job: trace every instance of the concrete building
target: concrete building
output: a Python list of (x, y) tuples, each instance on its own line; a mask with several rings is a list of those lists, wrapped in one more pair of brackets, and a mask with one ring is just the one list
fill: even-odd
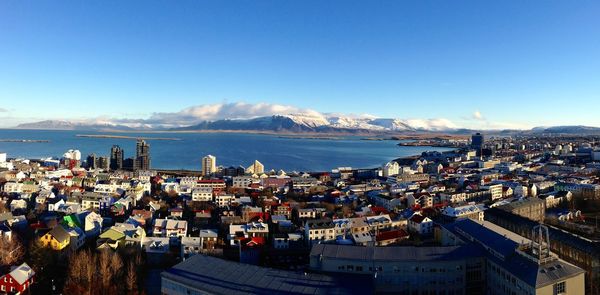
[(496, 207), (499, 209), (539, 222), (543, 222), (545, 215), (545, 202), (538, 198), (529, 197), (531, 198), (525, 198), (503, 205)]
[(393, 161), (386, 163), (382, 168), (382, 176), (387, 178), (388, 177), (396, 175), (400, 173), (400, 166), (397, 162)]
[(145, 141), (141, 139), (137, 141), (136, 146), (136, 156), (134, 160), (134, 170), (149, 170), (151, 165), (150, 164), (150, 146)]
[(216, 157), (211, 155), (208, 155), (202, 158), (202, 171), (201, 169), (202, 175), (206, 176), (214, 173), (217, 171), (216, 164)]
[(375, 293), (403, 294), (441, 294), (440, 290), (444, 290), (445, 294), (482, 294), (484, 279), (485, 262), (480, 250), (474, 246), (424, 247), (370, 247), (324, 244), (313, 245), (310, 255), (310, 269), (316, 271), (329, 274), (362, 275), (369, 275), (374, 278)]
[(245, 172), (249, 174), (255, 174), (259, 175), (264, 173), (264, 165), (260, 162), (257, 160), (255, 160), (254, 163), (245, 169)]
[(117, 145), (113, 145), (111, 148), (110, 159), (110, 169), (114, 171), (123, 169), (124, 152), (121, 148), (121, 147)]
[(372, 277), (367, 275), (340, 276), (328, 274), (308, 273), (280, 270), (239, 263), (203, 255), (195, 255), (161, 273), (161, 293), (167, 295), (202, 294), (363, 294), (367, 295), (374, 293)]
[(528, 294), (551, 295), (566, 294), (581, 295), (585, 294), (585, 270), (560, 259), (549, 250), (550, 240), (547, 229), (543, 226), (534, 227), (534, 240), (528, 240), (513, 233), (507, 233), (503, 230), (481, 224), (469, 219), (465, 219), (451, 224), (446, 224), (441, 228), (442, 244), (447, 245), (467, 245), (472, 244), (479, 245), (484, 252), (485, 264), (484, 276), (486, 283), (485, 294), (495, 295), (506, 294), (530, 295)]
[(442, 211), (442, 215), (448, 220), (455, 220), (467, 218), (478, 221), (484, 221), (484, 211), (483, 205), (478, 205), (472, 204), (470, 205), (461, 206), (455, 207), (447, 207)]

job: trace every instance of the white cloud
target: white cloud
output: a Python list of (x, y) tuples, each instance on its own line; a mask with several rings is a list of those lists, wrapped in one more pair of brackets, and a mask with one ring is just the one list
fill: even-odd
[(278, 115), (300, 114), (311, 117), (323, 117), (323, 114), (313, 110), (300, 108), (288, 105), (262, 103), (252, 104), (240, 102), (234, 103), (223, 103), (199, 105), (186, 108), (178, 112), (173, 112), (169, 113), (165, 112), (155, 113), (146, 121), (150, 123), (167, 123), (175, 125), (188, 125), (206, 121), (213, 121), (225, 119), (247, 119), (265, 116)]
[(444, 130), (457, 128), (457, 126), (451, 121), (447, 119), (441, 118), (435, 118), (433, 119), (406, 119), (406, 123), (411, 126), (418, 129), (423, 129), (440, 131)]
[[(157, 127), (168, 128), (194, 125), (206, 121), (214, 121), (226, 119), (248, 119), (276, 115), (293, 115), (294, 120), (310, 126), (318, 126), (334, 124), (335, 121), (341, 126), (361, 128), (384, 128), (376, 124), (371, 124), (370, 120), (382, 118), (377, 116), (369, 114), (323, 113), (311, 109), (282, 104), (260, 103), (255, 104), (240, 102), (207, 104), (188, 107), (176, 112), (160, 112), (154, 113), (145, 119), (118, 118), (107, 116), (100, 116), (93, 118), (72, 118), (68, 121), (79, 123), (110, 125), (122, 125), (134, 128), (148, 128)], [(444, 118), (433, 118), (431, 119), (401, 119), (397, 121), (407, 124), (414, 128), (428, 130), (437, 130), (442, 131), (459, 127), (451, 121)], [(42, 121), (39, 119), (28, 122)]]
[(8, 109), (2, 108), (0, 108), (0, 113), (7, 112), (9, 112)]
[(480, 120), (485, 120), (482, 114), (479, 110), (477, 110), (473, 112), (472, 117), (473, 119)]

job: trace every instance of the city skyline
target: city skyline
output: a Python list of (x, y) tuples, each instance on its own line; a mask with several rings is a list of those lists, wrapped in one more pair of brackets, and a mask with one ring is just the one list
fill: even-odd
[(47, 119), (79, 119), (112, 118), (138, 120), (151, 118), (158, 113), (177, 113), (192, 106), (225, 105), (241, 102), (251, 105), (279, 105), (322, 113), (345, 113), (386, 118), (421, 119), (445, 119), (459, 127), (484, 129), (529, 128), (537, 126), (578, 125), (600, 126), (592, 108), (565, 108), (556, 106), (572, 101), (580, 106), (593, 105), (599, 98), (600, 63), (599, 20), (595, 17), (600, 10), (598, 2), (579, 2), (577, 6), (559, 2), (523, 2), (483, 3), (475, 1), (444, 2), (383, 2), (365, 8), (355, 2), (249, 3), (208, 3), (184, 2), (179, 6), (150, 2), (137, 2), (81, 5), (41, 1), (34, 3), (0, 3), (0, 66), (1, 128)]

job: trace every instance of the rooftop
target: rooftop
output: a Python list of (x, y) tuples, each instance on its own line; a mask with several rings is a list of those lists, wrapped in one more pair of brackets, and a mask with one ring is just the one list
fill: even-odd
[(192, 288), (213, 294), (300, 294), (372, 294), (374, 289), (372, 280), (370, 276), (338, 276), (310, 273), (303, 273), (280, 270), (239, 263), (202, 255), (195, 255), (161, 274), (161, 278), (182, 284)]

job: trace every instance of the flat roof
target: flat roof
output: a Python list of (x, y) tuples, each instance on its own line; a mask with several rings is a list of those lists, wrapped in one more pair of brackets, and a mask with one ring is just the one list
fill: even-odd
[(372, 276), (348, 275), (341, 276), (280, 270), (235, 262), (213, 257), (201, 255), (194, 255), (183, 262), (161, 273), (162, 279), (176, 282), (190, 288), (214, 294), (291, 294), (370, 294), (375, 293)]
[(470, 245), (462, 246), (445, 246), (423, 247), (409, 246), (387, 247), (366, 247), (329, 244), (317, 244), (312, 247), (310, 256), (321, 256), (327, 258), (359, 260), (363, 260), (367, 261), (374, 260), (413, 262), (440, 261), (454, 261), (483, 254), (477, 248)]

